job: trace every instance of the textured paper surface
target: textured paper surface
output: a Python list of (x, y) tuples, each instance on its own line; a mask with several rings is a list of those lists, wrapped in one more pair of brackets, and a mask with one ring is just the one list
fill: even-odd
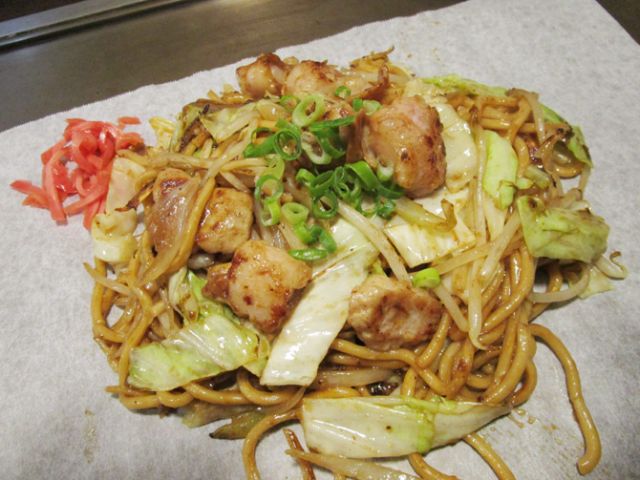
[[(640, 48), (595, 1), (527, 1), (473, 0), (450, 8), (363, 26), (326, 39), (283, 49), (280, 54), (345, 63), (368, 52), (396, 46), (392, 58), (424, 76), (454, 72), (490, 84), (521, 87), (542, 93), (542, 101), (582, 127), (596, 165), (587, 194), (596, 212), (604, 216), (611, 227), (610, 248), (621, 250), (632, 273), (627, 280), (615, 284), (615, 291), (545, 313), (541, 322), (551, 326), (573, 353), (581, 373), (585, 397), (600, 431), (603, 445), (603, 461), (590, 478), (639, 478), (640, 462), (638, 458), (640, 359), (638, 244), (640, 202), (638, 192), (638, 122), (640, 118)], [(239, 443), (209, 439), (210, 426), (192, 431), (182, 426), (178, 418), (130, 413), (102, 389), (117, 381), (91, 335), (89, 308), (91, 283), (80, 262), (91, 260), (90, 239), (76, 218), (65, 228), (55, 226), (44, 211), (20, 207), (22, 197), (7, 187), (15, 178), (40, 179), (39, 153), (58, 139), (67, 117), (113, 120), (122, 115), (136, 115), (145, 120), (155, 115), (172, 116), (187, 102), (234, 80), (234, 65), (163, 85), (149, 86), (121, 96), (35, 121), (0, 134), (0, 194), (3, 256), (0, 305), (2, 325), (0, 340), (0, 478), (157, 478), (226, 479), (243, 477)], [(540, 385), (522, 413), (494, 423), (483, 431), (520, 479), (576, 478), (575, 461), (582, 453), (582, 441), (568, 401), (561, 367), (543, 345), (536, 355)], [(439, 468), (464, 478), (493, 478), (492, 472), (465, 444), (434, 451), (427, 459)], [(257, 458), (265, 479), (300, 478), (294, 463), (283, 455), (285, 444), (279, 432), (262, 441)]]

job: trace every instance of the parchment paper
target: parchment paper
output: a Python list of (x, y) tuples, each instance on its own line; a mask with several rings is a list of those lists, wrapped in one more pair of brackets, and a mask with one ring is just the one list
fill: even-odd
[[(473, 0), (450, 8), (365, 26), (306, 44), (283, 49), (279, 54), (344, 63), (371, 51), (396, 46), (392, 58), (424, 76), (454, 72), (490, 84), (521, 87), (541, 93), (543, 101), (583, 128), (596, 165), (587, 193), (595, 211), (606, 218), (611, 227), (610, 248), (621, 250), (632, 274), (611, 292), (544, 313), (541, 322), (552, 326), (573, 354), (581, 373), (585, 397), (600, 431), (603, 445), (603, 460), (590, 478), (638, 479), (640, 350), (638, 269), (639, 185), (638, 123), (640, 119), (640, 48), (595, 1)], [(121, 115), (136, 115), (145, 120), (155, 115), (172, 116), (185, 103), (234, 81), (234, 65), (162, 85), (155, 85), (23, 125), (0, 134), (0, 209), (3, 218), (0, 239), (3, 249), (0, 307), (0, 478), (97, 478), (218, 479), (243, 478), (239, 442), (210, 440), (211, 426), (189, 431), (175, 415), (163, 418), (128, 411), (102, 389), (118, 381), (92, 338), (89, 309), (91, 282), (80, 263), (91, 259), (90, 239), (76, 218), (65, 228), (55, 226), (44, 211), (20, 207), (22, 197), (7, 187), (14, 178), (40, 179), (39, 153), (58, 139), (68, 117), (114, 120)], [(571, 412), (560, 365), (543, 345), (535, 356), (540, 375), (537, 390), (522, 412), (494, 423), (483, 431), (520, 479), (578, 478), (575, 462), (582, 452), (582, 439)], [(436, 467), (464, 478), (493, 478), (490, 470), (464, 443), (433, 452), (428, 458)], [(297, 466), (282, 453), (286, 446), (281, 433), (275, 433), (260, 444), (258, 460), (265, 479), (299, 478)]]

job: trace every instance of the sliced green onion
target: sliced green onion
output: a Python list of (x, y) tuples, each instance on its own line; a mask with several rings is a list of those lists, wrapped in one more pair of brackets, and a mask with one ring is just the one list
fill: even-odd
[(404, 195), (404, 191), (401, 187), (396, 184), (388, 184), (386, 185), (381, 183), (377, 188), (377, 192), (384, 197), (391, 199), (398, 199)]
[(351, 90), (347, 87), (343, 85), (337, 88), (334, 93), (335, 96), (344, 99), (351, 95)]
[(304, 168), (300, 168), (296, 174), (295, 178), (296, 182), (308, 187), (309, 187), (316, 177), (313, 173), (308, 170)]
[(278, 102), (280, 105), (290, 112), (293, 111), (296, 106), (299, 102), (298, 98), (292, 95), (283, 95)]
[(319, 237), (318, 239), (320, 243), (324, 248), (327, 252), (332, 253), (336, 251), (337, 245), (334, 239), (326, 230), (319, 227), (320, 229)]
[(267, 168), (264, 170), (263, 175), (272, 176), (278, 179), (281, 179), (284, 173), (285, 165), (284, 160), (280, 156), (275, 154), (271, 154), (266, 157), (267, 163)]
[(375, 100), (363, 100), (363, 107), (365, 111), (366, 114), (369, 115), (375, 112), (381, 108), (381, 103)]
[(375, 191), (380, 184), (379, 180), (377, 178), (366, 161), (362, 160), (357, 162), (349, 164), (346, 168), (350, 169), (351, 171), (355, 173), (362, 183), (366, 191)]
[(361, 184), (359, 181), (355, 181), (352, 186), (349, 192), (342, 196), (341, 198), (355, 208), (359, 209), (361, 205), (363, 197), (363, 192)]
[(415, 273), (412, 277), (412, 282), (413, 286), (417, 287), (426, 288), (434, 288), (438, 286), (441, 281), (439, 273), (436, 269), (429, 267), (431, 268), (426, 268)]
[(308, 217), (309, 213), (309, 209), (305, 206), (299, 203), (295, 202), (288, 202), (281, 207), (281, 211), (284, 218), (290, 225), (296, 225), (306, 221)]
[[(271, 200), (279, 200), (284, 190), (282, 181), (271, 175), (263, 175), (256, 181), (256, 187), (254, 191), (254, 197), (257, 202), (263, 202), (265, 203)], [(263, 192), (267, 194), (267, 197), (263, 199), (262, 196)], [(272, 193), (268, 193), (270, 189)]]
[[(314, 217), (321, 219), (328, 219), (333, 217), (336, 215), (338, 208), (338, 199), (333, 191), (327, 190), (323, 195), (315, 198), (312, 205), (312, 213)], [(328, 206), (324, 205), (328, 203)]]
[(259, 134), (262, 133), (273, 133), (271, 129), (267, 127), (257, 127), (251, 134), (251, 141), (254, 142)]
[(366, 217), (371, 217), (376, 214), (377, 210), (377, 205), (374, 203), (372, 207), (368, 208), (363, 207), (362, 203), (356, 207), (357, 211)]
[(311, 162), (317, 165), (326, 165), (332, 162), (332, 157), (322, 148), (317, 139), (311, 132), (304, 132), (302, 135), (302, 141), (301, 145), (303, 150)]
[(260, 144), (251, 143), (244, 149), (243, 154), (244, 158), (263, 157), (274, 152), (275, 136), (276, 135), (272, 135), (268, 137)]
[[(336, 133), (322, 134), (320, 132), (316, 132), (316, 137), (323, 150), (334, 159), (338, 159), (345, 155), (346, 151), (340, 144), (341, 142), (339, 137)], [(334, 145), (337, 144), (338, 146)]]
[(352, 103), (352, 105), (354, 109), (357, 113), (359, 111), (363, 108), (363, 100), (360, 98), (355, 98)]
[(315, 248), (307, 248), (309, 249), (290, 250), (289, 253), (293, 258), (304, 261), (313, 261), (322, 259), (327, 257), (329, 252), (326, 250)]
[(278, 119), (276, 123), (276, 128), (279, 129), (292, 131), (294, 133), (298, 136), (302, 135), (302, 131), (300, 127), (283, 119)]
[(395, 208), (395, 203), (392, 199), (384, 198), (379, 196), (376, 200), (376, 212), (375, 210), (376, 215), (382, 218), (386, 219), (390, 218)]
[(376, 172), (377, 176), (380, 181), (385, 182), (391, 180), (392, 177), (394, 172), (394, 168), (393, 165), (385, 166), (381, 164), (379, 164), (376, 170)]
[(277, 225), (280, 221), (280, 214), (281, 212), (279, 200), (277, 197), (272, 196), (265, 199), (262, 205), (262, 209), (260, 211), (260, 222), (265, 226), (272, 226)]
[[(292, 120), (294, 124), (300, 127), (306, 127), (320, 118), (325, 113), (325, 102), (323, 97), (318, 94), (313, 94), (306, 97), (300, 101), (293, 111), (292, 116)], [(307, 112), (313, 103), (313, 107), (309, 113)]]
[(336, 119), (317, 122), (313, 123), (308, 127), (309, 131), (314, 132), (314, 133), (319, 131), (350, 125), (355, 122), (355, 116), (352, 115)]
[(308, 187), (312, 196), (317, 197), (323, 195), (333, 185), (334, 171), (329, 170), (324, 172), (323, 172), (313, 178)]
[(304, 244), (308, 245), (317, 242), (320, 232), (314, 228), (315, 226), (310, 227), (304, 223), (298, 223), (293, 225), (293, 230), (296, 235)]
[(302, 150), (300, 135), (295, 131), (288, 129), (281, 129), (274, 135), (274, 150), (286, 161), (291, 161), (300, 157)]

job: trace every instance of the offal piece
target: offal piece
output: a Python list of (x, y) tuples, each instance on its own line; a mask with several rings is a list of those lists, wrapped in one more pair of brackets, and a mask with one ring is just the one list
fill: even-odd
[(239, 247), (235, 252), (229, 267), (212, 267), (208, 272), (207, 283), (203, 290), (203, 294), (226, 302), (237, 315), (248, 318), (258, 328), (266, 333), (274, 333), (278, 331), (287, 317), (294, 303), (296, 291), (305, 287), (311, 279), (311, 268), (304, 262), (294, 259), (285, 251), (258, 240), (249, 240)]
[(349, 306), (348, 322), (356, 332), (357, 336), (369, 347), (376, 350), (386, 351), (402, 347), (412, 347), (430, 338), (435, 332), (443, 311), (442, 306), (438, 300), (426, 290), (409, 286), (397, 280), (381, 275), (372, 275), (353, 291)]
[(419, 96), (398, 98), (388, 105), (384, 105), (371, 115), (361, 112), (356, 123), (356, 142), (359, 138), (359, 152), (374, 170), (380, 165), (393, 168), (393, 177), (396, 183), (405, 189), (407, 195), (414, 198), (424, 197), (444, 184), (446, 171), (445, 148), (442, 136), (442, 127), (436, 110), (430, 106)]
[(290, 67), (286, 64), (276, 55), (272, 53), (261, 54), (253, 63), (237, 68), (236, 73), (237, 78), (242, 91), (254, 99), (261, 99), (267, 95), (265, 94), (280, 95)]
[(253, 201), (250, 194), (230, 188), (215, 188), (207, 204), (196, 238), (196, 242), (200, 248), (209, 253), (218, 253), (231, 254), (250, 237), (253, 220)]
[(161, 252), (173, 246), (181, 232), (186, 218), (191, 210), (198, 188), (199, 180), (191, 177), (181, 169), (167, 168), (158, 174), (152, 189), (152, 196), (154, 203), (146, 220), (147, 228), (156, 251)]

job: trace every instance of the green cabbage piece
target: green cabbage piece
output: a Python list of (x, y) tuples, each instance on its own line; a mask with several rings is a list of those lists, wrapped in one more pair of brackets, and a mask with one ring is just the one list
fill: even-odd
[[(508, 89), (503, 87), (490, 86), (453, 74), (448, 75), (421, 79), (424, 82), (436, 86), (445, 94), (459, 91), (474, 95), (506, 96)], [(589, 166), (593, 165), (583, 134), (579, 126), (570, 124), (552, 109), (541, 103), (544, 121), (555, 123), (565, 123), (571, 126), (571, 131), (566, 145), (570, 152), (574, 155), (576, 159)]]
[(227, 108), (212, 112), (200, 115), (199, 119), (202, 124), (208, 131), (216, 142), (220, 143), (232, 136), (232, 135), (246, 127), (251, 121), (255, 119), (258, 115), (255, 109), (255, 103), (251, 103), (243, 106)]
[(444, 91), (444, 93), (450, 93), (456, 91), (460, 91), (476, 95), (504, 96), (506, 95), (507, 89), (503, 87), (490, 86), (468, 79), (459, 76), (455, 74), (449, 74), (449, 75), (425, 78), (421, 79), (426, 83), (434, 85)]
[(249, 325), (243, 322), (226, 307), (203, 296), (201, 291), (206, 281), (191, 272), (184, 269), (171, 276), (169, 297), (172, 306), (184, 316), (185, 326), (163, 341), (155, 342), (132, 349), (128, 381), (134, 387), (159, 391), (168, 391), (196, 380), (216, 375), (223, 372), (243, 367), (255, 374), (260, 375), (268, 357), (270, 348), (268, 340)]
[(510, 142), (493, 131), (485, 130), (484, 132), (486, 151), (486, 165), (483, 177), (483, 188), (494, 200), (497, 206), (503, 210), (510, 206), (514, 199), (516, 177), (518, 166), (518, 158)]
[(546, 208), (542, 200), (529, 196), (524, 196), (517, 199), (516, 203), (522, 224), (525, 239), (528, 249), (534, 256), (558, 259), (577, 260), (589, 263), (606, 251), (609, 227), (601, 217), (594, 215), (587, 210), (576, 210), (554, 207)]
[(439, 398), (427, 401), (408, 397), (373, 397), (327, 399), (303, 399), (301, 421), (307, 446), (324, 454), (342, 455), (351, 458), (370, 458), (403, 456), (414, 452), (425, 453), (432, 448), (452, 443), (477, 430), (496, 418), (509, 412), (509, 406), (450, 401)]
[(260, 379), (261, 385), (310, 385), (316, 377), (318, 368), (328, 351), (331, 344), (344, 326), (347, 318), (351, 292), (366, 279), (369, 268), (379, 253), (360, 231), (346, 221), (340, 219), (329, 230), (337, 245), (337, 250), (323, 262), (314, 266), (314, 279), (304, 291), (299, 302), (276, 338), (268, 361)]

